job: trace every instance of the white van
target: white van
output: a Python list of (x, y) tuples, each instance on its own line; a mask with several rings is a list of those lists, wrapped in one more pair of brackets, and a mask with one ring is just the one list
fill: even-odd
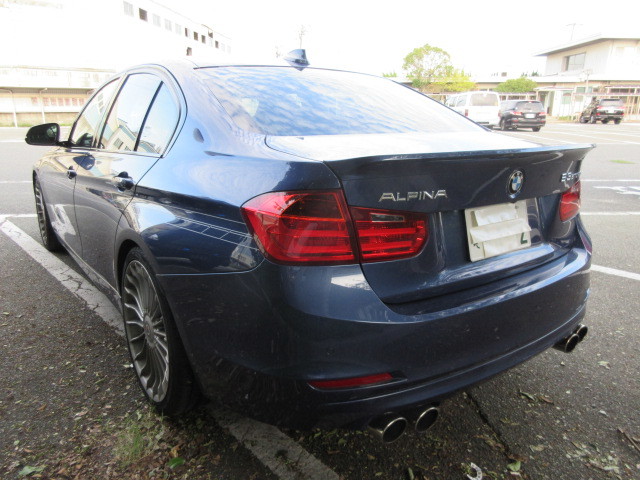
[(479, 124), (491, 127), (498, 125), (500, 119), (499, 112), (500, 99), (497, 93), (489, 91), (471, 91), (463, 93), (452, 95), (446, 100), (445, 104), (459, 113), (468, 117), (475, 122)]

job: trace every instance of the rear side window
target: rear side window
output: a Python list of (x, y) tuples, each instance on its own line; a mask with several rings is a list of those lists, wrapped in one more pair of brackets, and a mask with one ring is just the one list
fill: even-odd
[(471, 99), (470, 106), (493, 106), (497, 107), (499, 104), (498, 94), (497, 96), (495, 93), (475, 93), (471, 95)]
[(70, 139), (75, 146), (84, 147), (93, 147), (99, 125), (102, 120), (117, 86), (119, 80), (113, 80), (102, 88), (91, 100), (87, 105), (78, 119), (75, 124)]
[(309, 68), (301, 70), (290, 67), (214, 67), (197, 70), (233, 121), (242, 129), (266, 135), (293, 136), (425, 132), (476, 131), (481, 128), (456, 114), (439, 103), (408, 88), (386, 79), (368, 75)]
[(167, 86), (163, 84), (157, 94), (150, 111), (144, 124), (137, 150), (142, 152), (151, 153), (162, 154), (167, 147), (178, 122), (179, 116), (179, 109), (170, 92)]
[(543, 104), (541, 102), (533, 101), (523, 101), (517, 103), (515, 107), (516, 110), (531, 112), (540, 112), (544, 110)]
[(133, 74), (128, 77), (117, 98), (109, 114), (100, 142), (99, 147), (109, 150), (118, 150), (131, 151), (135, 150), (137, 139), (151, 103), (160, 85), (160, 79), (150, 74)]
[(618, 99), (605, 99), (601, 100), (601, 105), (608, 106), (622, 106), (623, 104), (622, 100)]

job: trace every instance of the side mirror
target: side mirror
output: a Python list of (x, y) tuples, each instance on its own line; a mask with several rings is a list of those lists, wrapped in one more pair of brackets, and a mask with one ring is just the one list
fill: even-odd
[(28, 145), (50, 146), (55, 146), (59, 145), (60, 127), (58, 123), (48, 123), (31, 127), (28, 131), (25, 140)]

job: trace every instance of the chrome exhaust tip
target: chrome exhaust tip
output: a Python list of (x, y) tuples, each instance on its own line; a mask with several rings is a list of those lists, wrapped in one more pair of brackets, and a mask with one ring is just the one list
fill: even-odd
[(573, 334), (568, 337), (555, 345), (553, 347), (557, 349), (566, 353), (572, 352), (580, 341), (580, 337), (576, 334)]
[(417, 433), (423, 433), (433, 426), (437, 419), (439, 415), (439, 410), (436, 406), (431, 406), (423, 410), (417, 412), (417, 415), (414, 421), (414, 428)]
[(391, 443), (398, 439), (405, 431), (408, 423), (406, 418), (393, 413), (387, 413), (371, 420), (368, 426), (368, 430), (370, 431), (384, 443)]
[(575, 333), (579, 338), (580, 343), (585, 338), (587, 334), (589, 329), (586, 325), (581, 324), (575, 329)]

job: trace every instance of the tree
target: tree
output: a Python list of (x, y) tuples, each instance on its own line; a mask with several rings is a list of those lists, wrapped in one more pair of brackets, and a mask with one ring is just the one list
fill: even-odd
[(424, 46), (416, 48), (404, 58), (403, 68), (407, 73), (407, 77), (412, 80), (412, 84), (414, 87), (422, 90), (434, 83), (439, 78), (446, 77), (450, 63), (450, 55), (442, 49), (426, 44)]
[(444, 49), (426, 44), (424, 46), (416, 48), (404, 58), (403, 68), (412, 82), (413, 87), (425, 92), (449, 92), (466, 91), (474, 88), (474, 84), (468, 75), (452, 66), (450, 62), (450, 55)]
[(534, 81), (529, 79), (523, 76), (517, 79), (511, 79), (499, 84), (495, 89), (496, 92), (507, 93), (523, 93), (532, 92), (539, 85)]

